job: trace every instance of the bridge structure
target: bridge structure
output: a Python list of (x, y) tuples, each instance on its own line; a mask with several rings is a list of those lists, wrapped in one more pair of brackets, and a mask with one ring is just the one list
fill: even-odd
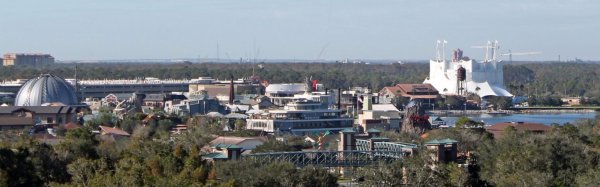
[(258, 153), (245, 155), (242, 157), (243, 159), (260, 163), (283, 162), (289, 162), (294, 164), (299, 167), (303, 167), (311, 165), (326, 167), (360, 167), (378, 163), (390, 163), (396, 160), (401, 159), (405, 156), (404, 153), (396, 151), (363, 151), (354, 150), (350, 151), (309, 151), (287, 152)]
[(373, 137), (369, 139), (356, 139), (352, 150), (324, 151), (308, 151), (286, 152), (255, 153), (242, 156), (243, 159), (261, 163), (269, 163), (279, 161), (290, 162), (299, 167), (302, 167), (310, 165), (316, 165), (324, 167), (361, 167), (378, 163), (390, 163), (394, 161), (402, 159), (407, 156), (411, 155), (418, 147), (416, 144), (412, 144), (396, 142), (386, 142), (390, 139), (379, 137)]

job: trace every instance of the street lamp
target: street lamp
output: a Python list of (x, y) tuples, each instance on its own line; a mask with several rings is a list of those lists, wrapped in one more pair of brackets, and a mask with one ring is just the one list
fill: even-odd
[(464, 108), (464, 113), (466, 113), (466, 105), (468, 104), (464, 103), (463, 102)]
[(435, 104), (432, 103), (431, 106), (432, 104), (432, 110), (435, 111)]

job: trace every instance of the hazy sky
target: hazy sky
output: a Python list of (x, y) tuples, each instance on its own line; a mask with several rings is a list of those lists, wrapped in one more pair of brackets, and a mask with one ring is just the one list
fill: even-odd
[(279, 0), (266, 1), (243, 0), (236, 1), (222, 0), (207, 1), (193, 0), (186, 1), (180, 0), (42, 0), (36, 1), (20, 0), (16, 1), (2, 0), (0, 7), (0, 53), (17, 52), (49, 52), (59, 60), (136, 59), (217, 57), (217, 43), (220, 58), (297, 59), (342, 59), (346, 58), (379, 59), (429, 59), (435, 56), (435, 40), (446, 39), (449, 43), (447, 49), (461, 47), (466, 55), (478, 59), (482, 58), (484, 50), (469, 48), (474, 45), (482, 45), (488, 40), (499, 40), (502, 51), (510, 49), (514, 52), (541, 51), (543, 55), (514, 57), (514, 59), (531, 59), (554, 60), (560, 54), (564, 60), (574, 58), (600, 60), (600, 0), (569, 1), (565, 0), (500, 0), (494, 1), (466, 0), (462, 1), (454, 0), (427, 1), (411, 0), (378, 1), (370, 0), (355, 1), (351, 0), (301, 0), (297, 1)]

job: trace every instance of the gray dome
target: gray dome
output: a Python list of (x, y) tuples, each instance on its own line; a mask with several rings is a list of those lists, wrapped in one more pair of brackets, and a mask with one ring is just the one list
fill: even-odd
[(65, 105), (74, 105), (78, 104), (76, 94), (74, 90), (73, 86), (68, 83), (62, 78), (49, 74), (45, 74), (38, 77), (29, 80), (24, 84), (23, 84), (18, 93), (15, 100), (15, 106), (40, 106), (45, 103), (52, 103), (57, 102), (61, 103)]

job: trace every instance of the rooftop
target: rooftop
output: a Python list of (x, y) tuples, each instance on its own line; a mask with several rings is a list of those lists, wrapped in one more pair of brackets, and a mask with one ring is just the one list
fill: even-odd
[(451, 144), (458, 143), (458, 141), (451, 139), (448, 138), (444, 139), (439, 139), (441, 140), (435, 139), (425, 142), (425, 145), (434, 145), (447, 144)]

